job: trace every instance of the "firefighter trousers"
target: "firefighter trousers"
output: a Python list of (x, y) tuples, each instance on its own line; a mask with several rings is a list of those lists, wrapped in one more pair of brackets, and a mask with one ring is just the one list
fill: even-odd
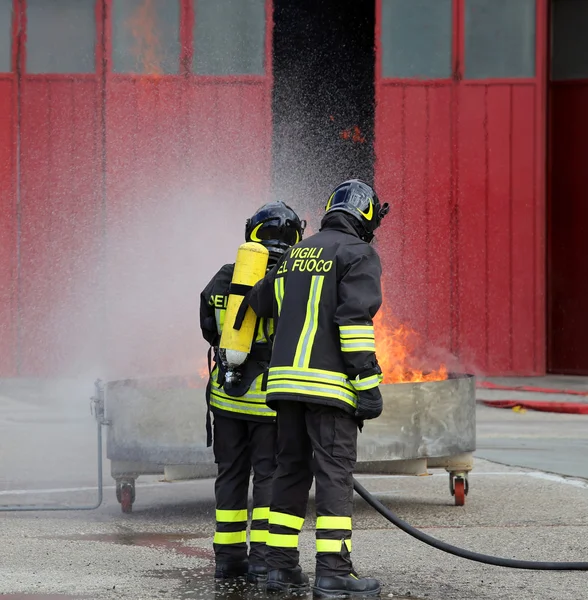
[(277, 467), (273, 482), (270, 509), (268, 545), (266, 559), (268, 569), (292, 569), (299, 563), (298, 534), (302, 527), (306, 513), (310, 487), (314, 473), (316, 488), (316, 576), (347, 575), (353, 571), (350, 555), (352, 526), (351, 522), (353, 503), (353, 474), (357, 453), (357, 424), (353, 416), (338, 408), (300, 401), (277, 400)]
[(246, 532), (248, 521), (248, 492), (251, 469), (253, 469), (253, 509), (251, 518), (249, 562), (252, 565), (265, 565), (265, 559), (272, 477), (275, 469), (275, 452), (276, 424), (271, 422), (260, 422), (214, 415), (214, 437), (213, 447), (218, 473), (215, 483), (216, 511), (216, 530), (213, 543), (217, 563), (231, 563), (241, 561), (247, 558)]

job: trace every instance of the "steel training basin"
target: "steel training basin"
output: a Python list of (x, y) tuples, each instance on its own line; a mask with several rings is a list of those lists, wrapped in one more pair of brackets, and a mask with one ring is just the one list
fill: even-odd
[[(198, 376), (190, 377), (166, 377), (131, 379), (107, 382), (104, 389), (105, 414), (108, 425), (107, 440), (107, 457), (111, 462), (111, 473), (116, 482), (116, 494), (124, 512), (130, 512), (135, 498), (135, 481), (140, 475), (161, 474), (168, 481), (212, 477), (216, 472), (212, 450), (206, 447), (206, 423), (205, 381)], [(357, 473), (424, 475), (429, 468), (445, 468), (449, 473), (450, 491), (457, 505), (463, 505), (468, 491), (468, 474), (474, 466), (472, 454), (475, 449), (475, 377), (468, 374), (450, 374), (446, 380), (414, 383), (384, 384), (380, 386), (384, 403), (383, 413), (378, 419), (367, 421), (358, 437)]]

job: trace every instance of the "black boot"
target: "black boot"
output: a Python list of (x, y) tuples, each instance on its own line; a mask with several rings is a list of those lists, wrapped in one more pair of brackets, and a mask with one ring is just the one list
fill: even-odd
[(215, 579), (228, 579), (247, 575), (248, 569), (248, 563), (247, 558), (243, 560), (234, 562), (217, 562), (215, 568)]
[(273, 569), (268, 571), (266, 586), (267, 592), (306, 592), (309, 587), (309, 579), (307, 575), (303, 573), (299, 565), (293, 569)]
[(258, 583), (266, 582), (268, 573), (266, 565), (252, 565), (250, 564), (248, 568), (247, 577), (248, 582), (257, 584)]
[(372, 578), (360, 578), (352, 573), (344, 576), (323, 576), (317, 575), (313, 589), (313, 594), (315, 598), (332, 598), (330, 597), (344, 598), (373, 596), (379, 596), (381, 589), (380, 582)]

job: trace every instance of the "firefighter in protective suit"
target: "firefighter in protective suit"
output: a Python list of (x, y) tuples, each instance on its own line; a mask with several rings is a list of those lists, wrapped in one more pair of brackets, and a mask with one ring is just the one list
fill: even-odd
[[(216, 562), (215, 579), (224, 579), (246, 575), (250, 582), (264, 581), (267, 574), (265, 556), (272, 474), (275, 468), (275, 441), (276, 435), (275, 412), (265, 404), (267, 379), (273, 333), (273, 322), (271, 318), (257, 320), (253, 342), (247, 359), (239, 369), (239, 380), (230, 384), (225, 381), (225, 371), (218, 347), (221, 338), (231, 282), (235, 264), (223, 265), (201, 294), (200, 305), (200, 320), (203, 336), (214, 351), (214, 364), (207, 387), (207, 401), (214, 418), (213, 450), (218, 469), (215, 485), (216, 507), (216, 532), (214, 538), (214, 547)], [(265, 204), (246, 223), (245, 242), (259, 242), (269, 250), (268, 269), (274, 266), (285, 250), (302, 239), (304, 224), (290, 207), (281, 202)], [(251, 469), (253, 469), (253, 511), (251, 516), (250, 549), (247, 555), (246, 532), (248, 521), (248, 491)], [(210, 444), (210, 424), (207, 418)]]
[(375, 353), (373, 319), (381, 304), (381, 264), (375, 249), (370, 245), (376, 229), (389, 209), (387, 204), (381, 205), (373, 189), (360, 180), (350, 180), (339, 185), (329, 198), (319, 232), (287, 251), (275, 267), (252, 289), (247, 301), (259, 317), (273, 317), (276, 328), (267, 387), (267, 404), (278, 412), (277, 467), (274, 477), (270, 509), (266, 561), (268, 566), (267, 591), (303, 591), (308, 585), (308, 578), (299, 567), (298, 536), (304, 521), (313, 473), (316, 485), (316, 578), (313, 590), (315, 597), (347, 597), (355, 595), (379, 595), (380, 585), (376, 579), (357, 577), (350, 559), (353, 497), (352, 479), (357, 453), (357, 432), (364, 420), (378, 417), (383, 409), (379, 387), (382, 377)]

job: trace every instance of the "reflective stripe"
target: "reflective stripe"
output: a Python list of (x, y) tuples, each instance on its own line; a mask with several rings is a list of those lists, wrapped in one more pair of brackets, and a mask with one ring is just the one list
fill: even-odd
[(268, 533), (266, 544), (269, 546), (285, 548), (298, 548), (298, 534), (280, 534)]
[(324, 382), (330, 384), (338, 384), (353, 391), (346, 374), (310, 368), (300, 369), (294, 367), (282, 366), (278, 366), (269, 369), (269, 378), (275, 377), (286, 378), (301, 378), (307, 381), (313, 381)]
[(243, 522), (247, 522), (248, 515), (247, 514), (247, 509), (235, 510), (230, 510), (216, 509), (216, 521), (226, 523)]
[(365, 340), (353, 341), (341, 340), (341, 350), (344, 352), (375, 352), (375, 341)]
[(270, 511), (269, 518), (269, 524), (285, 526), (300, 531), (302, 528), (304, 522), (304, 518), (302, 518), (284, 513)]
[(351, 517), (335, 516), (321, 516), (317, 518), (316, 529), (325, 529), (348, 530), (352, 530), (352, 522)]
[(336, 540), (316, 539), (316, 552), (335, 553), (341, 553), (343, 548), (343, 542), (350, 553), (353, 545), (352, 544), (350, 539), (340, 540)]
[(269, 516), (270, 512), (270, 508), (268, 507), (258, 507), (253, 509), (252, 514), (252, 520), (267, 520)]
[(243, 414), (247, 414), (272, 417), (276, 415), (275, 411), (265, 405), (261, 405), (244, 402), (231, 402), (217, 397), (211, 389), (211, 398), (210, 402), (211, 406), (232, 412)]
[(354, 407), (357, 405), (357, 397), (355, 393), (350, 391), (332, 386), (323, 385), (301, 382), (289, 382), (285, 380), (268, 380), (267, 390), (268, 394), (279, 393), (283, 393), (292, 394), (296, 393), (319, 397), (327, 397), (340, 400)]
[(258, 376), (252, 383), (249, 390), (242, 396), (238, 397), (232, 397), (225, 393), (222, 387), (218, 386), (216, 382), (217, 374), (216, 368), (213, 372), (213, 384), (211, 388), (211, 393), (222, 399), (232, 402), (240, 402), (242, 398), (242, 401), (252, 403), (265, 404), (266, 396), (265, 392), (261, 392), (261, 386), (263, 375)]
[(294, 366), (302, 368), (308, 367), (314, 341), (318, 327), (318, 320), (319, 304), (324, 280), (324, 276), (313, 276), (311, 280), (310, 292), (308, 298), (305, 321), (298, 342), (294, 359)]
[(274, 282), (274, 292), (276, 300), (278, 315), (279, 316), (281, 312), (282, 304), (284, 293), (284, 277), (277, 277)]
[(268, 530), (250, 530), (250, 542), (267, 543), (268, 536), (269, 534)]
[(362, 390), (370, 390), (380, 385), (381, 377), (380, 375), (371, 375), (362, 379), (354, 379), (350, 382), (354, 385), (353, 386), (358, 392)]
[(238, 532), (215, 532), (213, 543), (217, 544), (228, 545), (233, 544), (246, 543), (246, 531), (240, 531)]
[(270, 336), (274, 333), (273, 323), (273, 319), (269, 318), (270, 319), (265, 319), (261, 318), (260, 321), (256, 339), (254, 343), (262, 343), (267, 341), (265, 334), (265, 325), (267, 322), (267, 329)]
[(220, 336), (222, 333), (222, 329), (224, 325), (224, 321), (226, 313), (226, 309), (215, 309), (215, 318), (217, 326), (217, 331)]
[(340, 334), (343, 337), (351, 336), (362, 337), (374, 337), (374, 329), (373, 325), (366, 325), (362, 326), (358, 325), (352, 325), (348, 326), (339, 326)]
[(223, 389), (217, 384), (218, 372), (218, 366), (211, 373), (210, 405), (214, 407), (228, 412), (261, 416), (275, 417), (277, 413), (266, 405), (266, 392), (261, 391), (263, 379), (263, 374), (260, 374), (252, 383), (248, 391), (242, 397), (233, 397), (226, 394)]

